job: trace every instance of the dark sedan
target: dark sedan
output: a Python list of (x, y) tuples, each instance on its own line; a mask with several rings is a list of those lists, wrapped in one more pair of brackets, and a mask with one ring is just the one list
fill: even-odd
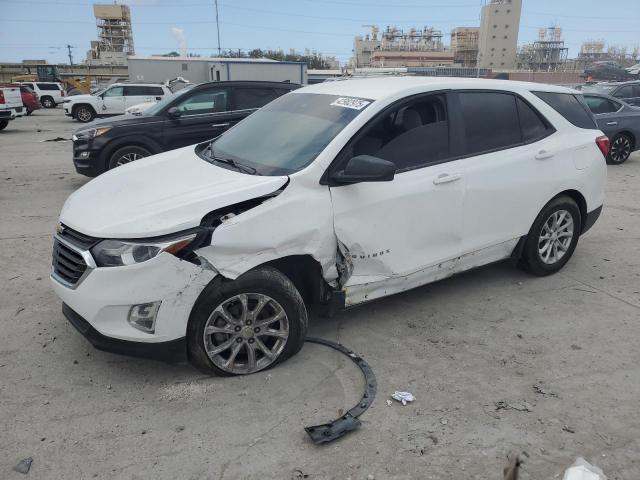
[(631, 153), (639, 148), (640, 132), (640, 108), (632, 106), (620, 100), (607, 95), (592, 93), (584, 93), (584, 100), (594, 115), (599, 128), (606, 134), (610, 141), (610, 148), (606, 163), (615, 164), (622, 164), (628, 159)]
[(93, 122), (82, 127), (73, 134), (73, 160), (77, 172), (92, 177), (123, 164), (158, 153), (205, 141), (218, 136), (256, 110), (278, 97), (300, 87), (300, 85), (281, 82), (233, 81), (201, 84), (164, 99), (138, 115), (123, 115)]

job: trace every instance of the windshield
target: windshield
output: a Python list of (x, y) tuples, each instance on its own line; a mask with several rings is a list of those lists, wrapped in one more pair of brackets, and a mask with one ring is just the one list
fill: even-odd
[(178, 97), (189, 91), (193, 86), (189, 86), (177, 91), (177, 92), (167, 95), (161, 100), (156, 103), (152, 106), (144, 110), (142, 113), (147, 116), (154, 116), (159, 113), (162, 109), (172, 102)]
[(596, 85), (585, 85), (582, 87), (582, 91), (585, 92), (590, 92), (594, 93), (607, 94), (617, 86), (614, 85), (594, 84)]
[(300, 170), (309, 165), (337, 134), (372, 102), (367, 99), (322, 94), (300, 93), (291, 93), (283, 96), (265, 106), (216, 139), (206, 150), (201, 150), (202, 154), (217, 159), (229, 159), (254, 169), (257, 174), (266, 175), (287, 175)]
[(106, 87), (93, 92), (93, 93), (90, 94), (93, 96), (98, 96), (100, 95), (108, 89), (110, 87)]

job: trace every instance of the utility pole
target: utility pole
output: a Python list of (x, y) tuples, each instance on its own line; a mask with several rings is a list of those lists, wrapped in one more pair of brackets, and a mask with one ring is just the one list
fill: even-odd
[(73, 59), (71, 49), (76, 47), (72, 47), (71, 45), (67, 44), (66, 47), (68, 50), (68, 55), (70, 66), (73, 66)]
[(215, 4), (216, 18), (217, 38), (218, 49), (218, 53), (219, 57), (221, 55), (220, 38), (219, 17), (218, 12), (218, 0), (214, 0)]

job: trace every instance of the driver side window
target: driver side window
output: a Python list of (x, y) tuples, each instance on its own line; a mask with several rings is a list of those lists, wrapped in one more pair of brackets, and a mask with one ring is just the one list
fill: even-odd
[(219, 112), (223, 112), (227, 110), (227, 99), (228, 95), (226, 89), (218, 88), (194, 93), (174, 106), (185, 115), (190, 115), (205, 114)]
[(103, 97), (114, 97), (123, 96), (123, 88), (124, 87), (121, 86), (117, 87), (113, 87), (106, 91), (103, 95)]
[(399, 171), (435, 164), (449, 156), (449, 127), (446, 108), (445, 95), (432, 95), (426, 97), (422, 97), (398, 107), (377, 120), (368, 128), (364, 135), (353, 144), (353, 156), (369, 155), (393, 162)]

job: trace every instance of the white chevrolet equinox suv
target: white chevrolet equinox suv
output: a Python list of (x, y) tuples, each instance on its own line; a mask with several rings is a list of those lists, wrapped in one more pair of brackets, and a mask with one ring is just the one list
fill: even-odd
[(424, 285), (481, 265), (510, 258), (536, 276), (552, 274), (569, 262), (580, 236), (594, 224), (603, 206), (608, 143), (577, 91), (555, 86), (495, 80), (399, 77), (337, 81), (302, 88), (278, 98), (212, 141), (155, 155), (108, 172), (73, 193), (63, 207), (53, 249), (52, 283), (69, 321), (99, 349), (133, 355), (169, 359), (187, 358), (198, 368), (221, 375), (248, 374), (268, 368), (295, 354), (303, 345), (307, 328), (307, 306), (312, 303), (325, 304), (329, 312)]

